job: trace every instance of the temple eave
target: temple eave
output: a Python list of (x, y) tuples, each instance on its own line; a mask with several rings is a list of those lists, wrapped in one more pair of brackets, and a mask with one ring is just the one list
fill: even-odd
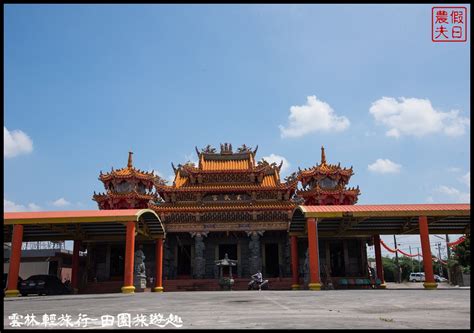
[(223, 231), (255, 231), (266, 230), (285, 231), (288, 229), (289, 221), (274, 222), (260, 221), (257, 222), (253, 221), (249, 222), (212, 222), (190, 223), (165, 223), (167, 232), (184, 232)]
[(157, 212), (191, 212), (226, 211), (266, 211), (264, 210), (273, 211), (286, 211), (293, 210), (298, 204), (288, 203), (290, 204), (278, 205), (240, 205), (242, 206), (234, 205), (225, 205), (221, 204), (213, 206), (204, 206), (198, 205), (180, 206), (175, 204), (167, 205), (160, 205), (148, 204), (149, 208), (154, 210)]

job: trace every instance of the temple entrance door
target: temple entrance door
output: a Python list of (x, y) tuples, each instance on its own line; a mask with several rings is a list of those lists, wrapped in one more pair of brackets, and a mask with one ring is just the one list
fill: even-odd
[(330, 255), (330, 260), (332, 276), (340, 277), (345, 276), (345, 264), (344, 257), (343, 242), (341, 241), (330, 241), (329, 245)]
[(265, 267), (264, 276), (269, 277), (279, 277), (279, 253), (278, 244), (276, 243), (267, 243), (269, 244), (265, 244)]
[(190, 276), (191, 274), (191, 245), (179, 245), (178, 247), (177, 262), (177, 276), (181, 275)]
[[(226, 253), (227, 253), (229, 259), (237, 260), (238, 259), (237, 254), (237, 244), (219, 244), (219, 259), (223, 259), (224, 258)], [(238, 265), (232, 267), (232, 274), (234, 277), (237, 276), (237, 269)], [(228, 276), (229, 272), (229, 268), (227, 267), (223, 267), (223, 272), (224, 276)]]
[(110, 280), (123, 280), (124, 274), (124, 261), (125, 245), (119, 244), (115, 245), (111, 245), (110, 250)]

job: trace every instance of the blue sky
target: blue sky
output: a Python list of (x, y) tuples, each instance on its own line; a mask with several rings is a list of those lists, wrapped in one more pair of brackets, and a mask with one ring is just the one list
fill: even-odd
[(277, 155), (290, 163), (285, 173), (319, 163), (321, 145), (325, 145), (328, 162), (355, 167), (350, 186), (360, 186), (359, 204), (450, 202), (470, 202), (470, 88), (469, 35), (467, 43), (432, 43), (431, 38), (431, 5), (5, 5), (4, 10), (4, 138), (8, 146), (4, 145), (4, 209), (17, 210), (97, 209), (91, 193), (104, 190), (98, 178), (98, 172), (126, 166), (128, 150), (133, 149), (135, 166), (145, 170), (154, 169), (167, 179), (172, 175), (171, 162), (182, 163), (196, 158), (194, 148), (229, 142), (235, 147), (244, 144), (253, 147), (259, 145), (258, 157)]

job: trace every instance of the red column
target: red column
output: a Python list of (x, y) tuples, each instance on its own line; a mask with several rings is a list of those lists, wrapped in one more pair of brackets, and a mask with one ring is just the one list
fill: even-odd
[(133, 284), (134, 262), (135, 233), (135, 222), (131, 221), (132, 222), (127, 222), (126, 231), (125, 268), (124, 266), (124, 285), (121, 289), (123, 293), (134, 293), (135, 288)]
[(298, 290), (300, 286), (299, 287), (299, 282), (298, 261), (298, 245), (297, 236), (293, 235), (291, 237), (291, 253), (292, 281), (292, 286), (291, 286), (293, 290)]
[(309, 251), (310, 280), (310, 282), (308, 286), (310, 290), (320, 290), (321, 288), (319, 270), (319, 259), (317, 227), (316, 222), (314, 218), (308, 218), (307, 221), (308, 243)]
[(17, 288), (19, 272), (21, 255), (22, 240), (23, 234), (23, 225), (17, 224), (13, 228), (13, 232), (11, 246), (11, 250), (9, 268), (8, 278), (7, 285), (7, 289), (5, 293), (5, 297), (15, 297), (20, 295), (19, 291)]
[(73, 251), (72, 264), (71, 285), (74, 290), (75, 293), (77, 293), (79, 283), (78, 279), (79, 265), (80, 256), (79, 258), (79, 252), (81, 245), (81, 241), (79, 240), (74, 240)]
[(386, 288), (386, 285), (384, 279), (383, 266), (381, 252), (380, 235), (374, 235), (373, 237), (375, 253), (376, 264), (376, 268), (377, 278), (380, 279), (381, 283), (380, 288)]
[(155, 288), (152, 290), (155, 292), (163, 292), (162, 280), (163, 264), (163, 240), (164, 239), (160, 238), (156, 240), (156, 279)]
[(437, 289), (437, 284), (434, 279), (431, 253), (429, 235), (428, 221), (426, 216), (419, 216), (419, 225), (421, 244), (422, 248), (423, 262), (425, 277), (424, 287), (427, 289)]

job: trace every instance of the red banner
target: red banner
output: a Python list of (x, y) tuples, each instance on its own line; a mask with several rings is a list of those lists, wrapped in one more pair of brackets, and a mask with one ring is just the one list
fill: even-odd
[(420, 255), (418, 254), (410, 254), (403, 251), (399, 249), (397, 249), (399, 253), (400, 253), (408, 257), (415, 257)]
[(461, 236), (460, 238), (455, 241), (451, 242), (447, 244), (449, 247), (453, 247), (460, 244), (466, 240), (466, 237), (465, 236)]
[(385, 249), (392, 253), (398, 252), (397, 251), (397, 250), (389, 248), (383, 241), (384, 240), (380, 239), (380, 242)]
[[(380, 242), (385, 249), (392, 253), (394, 253), (398, 252), (403, 255), (409, 257), (416, 257), (422, 255), (419, 253), (415, 254), (411, 254), (407, 253), (400, 249), (393, 249), (389, 247), (384, 243), (382, 239), (380, 239)], [(435, 261), (439, 261), (443, 264), (446, 264), (447, 262), (442, 260), (435, 257), (433, 257), (434, 262)]]

